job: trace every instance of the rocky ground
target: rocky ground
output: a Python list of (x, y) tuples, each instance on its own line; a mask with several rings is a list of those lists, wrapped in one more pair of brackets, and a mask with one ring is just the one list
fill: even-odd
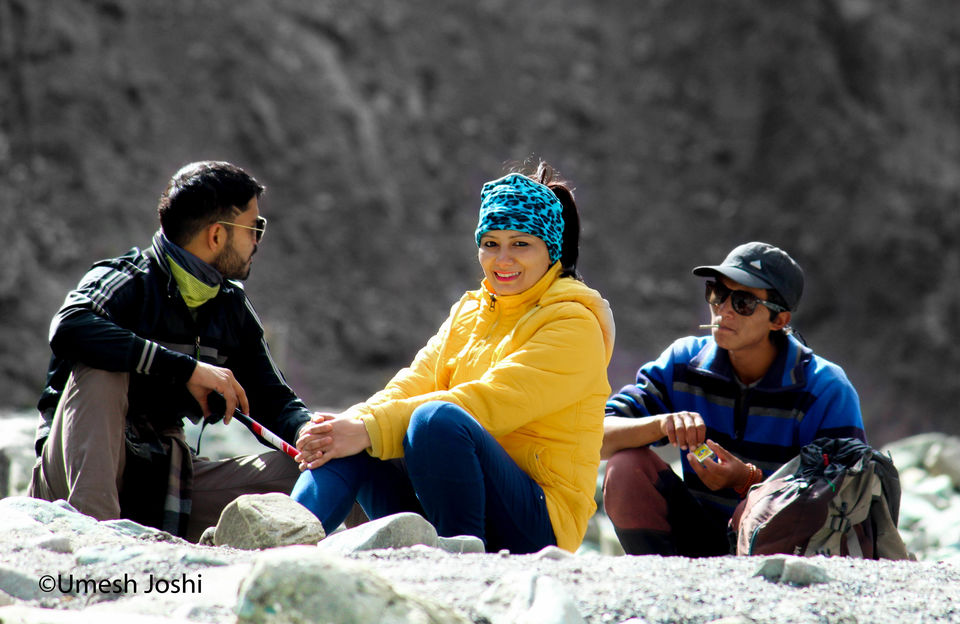
[[(11, 606), (0, 608), (0, 622), (55, 622), (72, 611), (83, 610), (83, 621), (136, 623), (146, 616), (161, 617), (170, 622), (256, 622), (365, 621), (344, 607), (337, 619), (316, 618), (315, 611), (295, 612), (295, 605), (330, 604), (347, 596), (311, 574), (324, 566), (332, 566), (339, 581), (356, 578), (349, 600), (357, 606), (370, 599), (363, 588), (380, 584), (390, 588), (390, 605), (406, 601), (429, 605), (432, 620), (410, 616), (392, 621), (477, 622), (710, 622), (735, 616), (737, 622), (960, 622), (960, 566), (951, 562), (869, 561), (836, 558), (784, 559), (810, 565), (792, 584), (770, 574), (757, 576), (762, 567), (785, 558), (770, 557), (693, 560), (677, 557), (614, 557), (595, 554), (567, 555), (554, 550), (527, 556), (471, 553), (457, 554), (426, 546), (333, 553), (314, 546), (291, 546), (260, 551), (195, 545), (124, 521), (100, 522), (53, 504), (15, 497), (0, 501), (0, 587)], [(253, 595), (258, 584), (271, 587), (267, 608), (257, 608)], [(81, 583), (107, 581), (106, 591), (78, 591)], [(280, 580), (263, 581), (270, 566)]]
[[(904, 440), (892, 449), (905, 485), (900, 530), (920, 561), (868, 561), (834, 558), (727, 557), (704, 560), (679, 558), (610, 556), (601, 523), (595, 523), (591, 542), (575, 556), (556, 550), (525, 556), (455, 551), (418, 526), (413, 531), (372, 540), (362, 532), (385, 531), (374, 523), (327, 538), (317, 546), (287, 546), (258, 550), (193, 544), (128, 521), (98, 522), (65, 507), (14, 495), (0, 500), (0, 623), (124, 622), (386, 622), (682, 622), (780, 622), (960, 622), (960, 561), (953, 457), (960, 455), (955, 439), (931, 434)], [(18, 494), (27, 471), (15, 459), (29, 437), (24, 418), (0, 419), (3, 442), (0, 447), (11, 494)], [(203, 434), (208, 451), (218, 449), (226, 432), (217, 430)], [(283, 533), (277, 521), (261, 523)], [(224, 537), (217, 543), (238, 544), (237, 539)]]

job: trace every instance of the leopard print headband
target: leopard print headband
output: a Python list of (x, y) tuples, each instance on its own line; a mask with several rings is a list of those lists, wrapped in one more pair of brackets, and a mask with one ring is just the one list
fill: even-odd
[(523, 175), (514, 173), (486, 183), (482, 186), (479, 220), (475, 235), (478, 247), (483, 234), (492, 230), (516, 230), (538, 237), (546, 243), (551, 263), (556, 262), (561, 256), (562, 239), (564, 224), (562, 216), (562, 205), (551, 190)]

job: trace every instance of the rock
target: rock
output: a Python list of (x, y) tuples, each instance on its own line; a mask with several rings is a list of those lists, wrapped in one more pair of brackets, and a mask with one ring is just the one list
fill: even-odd
[(329, 536), (318, 545), (321, 550), (331, 553), (339, 554), (383, 548), (401, 548), (421, 544), (433, 547), (438, 547), (438, 538), (435, 528), (426, 520), (416, 513), (406, 512), (383, 517)]
[(493, 624), (577, 624), (585, 622), (573, 601), (569, 592), (557, 581), (551, 577), (527, 573), (514, 573), (506, 576), (489, 588), (482, 596), (476, 608), (481, 617)]
[(954, 487), (952, 478), (946, 474), (940, 474), (936, 476), (930, 476), (918, 482), (911, 491), (914, 495), (921, 496), (928, 500), (934, 507), (941, 510), (950, 506), (951, 500), (956, 491)]
[(179, 557), (178, 561), (183, 564), (203, 566), (225, 566), (229, 565), (229, 561), (222, 558), (223, 557), (216, 556), (224, 551), (217, 549), (205, 549), (200, 551), (193, 550), (189, 550)]
[(76, 550), (75, 559), (78, 565), (83, 565), (98, 564), (117, 565), (148, 554), (149, 548), (141, 548), (122, 545), (89, 545)]
[[(39, 583), (37, 577), (0, 565), (0, 591), (20, 600), (33, 600), (52, 595), (58, 596), (62, 593), (56, 588), (56, 576), (47, 575)], [(49, 582), (48, 588), (52, 591), (41, 591), (41, 584), (45, 582)], [(0, 618), (0, 622), (6, 622)]]
[(924, 547), (929, 548), (955, 548), (960, 547), (960, 526), (957, 522), (957, 518), (960, 513), (960, 496), (955, 496), (952, 500), (950, 505), (946, 506), (927, 515), (914, 524), (911, 528), (915, 533), (921, 533), (924, 537)]
[(33, 441), (36, 430), (37, 418), (34, 412), (28, 415), (5, 417), (0, 413), (0, 428), (4, 432), (0, 440), (0, 498), (25, 495), (32, 476), (33, 467), (37, 459), (34, 449)]
[(948, 436), (930, 445), (924, 458), (923, 464), (933, 476), (946, 475), (951, 479), (954, 488), (960, 489), (960, 438), (953, 436)]
[(902, 472), (911, 467), (923, 467), (925, 458), (931, 446), (942, 442), (947, 436), (942, 433), (926, 433), (912, 436), (895, 441), (883, 447), (880, 451), (890, 454), (898, 471)]
[(214, 532), (213, 541), (215, 545), (226, 545), (249, 550), (291, 545), (314, 545), (325, 537), (321, 523), (310, 511), (285, 494), (270, 493), (240, 496), (225, 507)]
[(101, 521), (101, 525), (112, 529), (123, 535), (140, 538), (147, 537), (156, 537), (164, 532), (154, 528), (143, 525), (128, 519), (116, 519)]
[(206, 528), (198, 541), (198, 544), (201, 545), (211, 546), (215, 545), (214, 538), (216, 530), (216, 526)]
[(825, 583), (831, 580), (823, 569), (801, 558), (795, 557), (774, 557), (766, 560), (762, 563), (755, 576), (760, 576), (771, 582), (793, 585), (803, 587), (818, 583)]
[(53, 552), (68, 554), (73, 552), (73, 546), (70, 538), (66, 535), (54, 535), (47, 537), (43, 537), (37, 538), (28, 543), (28, 548), (37, 548)]
[(485, 553), (485, 548), (483, 541), (479, 538), (475, 536), (465, 536), (443, 537), (437, 536), (437, 547), (446, 552), (453, 553)]
[(538, 559), (546, 559), (561, 560), (573, 557), (573, 554), (555, 546), (547, 546), (533, 555)]
[(915, 495), (911, 492), (907, 491), (903, 491), (901, 495), (901, 502), (899, 524), (900, 530), (909, 529), (922, 520), (933, 515), (937, 515), (940, 511), (928, 498)]
[(99, 523), (96, 519), (80, 513), (65, 501), (61, 500), (51, 502), (24, 496), (15, 496), (0, 500), (0, 525), (5, 525), (9, 522), (24, 527), (37, 523), (45, 525), (49, 528), (61, 527), (72, 532), (82, 532), (90, 529)]
[(79, 514), (80, 512), (68, 502), (63, 499), (59, 499), (50, 503), (50, 504), (57, 508), (65, 511)]
[(317, 549), (303, 546), (293, 546), (264, 552), (257, 558), (250, 573), (241, 585), (236, 610), (238, 624), (310, 624), (317, 622), (336, 624), (395, 623), (468, 624), (467, 620), (450, 609), (418, 597), (399, 593), (385, 580), (364, 565), (324, 553)]

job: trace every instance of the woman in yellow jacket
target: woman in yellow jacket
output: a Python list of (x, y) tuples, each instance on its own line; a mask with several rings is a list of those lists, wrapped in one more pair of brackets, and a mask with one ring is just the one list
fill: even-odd
[(340, 525), (356, 499), (372, 519), (403, 511), (417, 511), (433, 523), (441, 536), (474, 535), (483, 539), (488, 551), (534, 552), (551, 544), (572, 551), (580, 545), (595, 507), (594, 492), (603, 432), (604, 405), (610, 391), (606, 373), (614, 342), (614, 323), (608, 303), (580, 280), (576, 270), (579, 244), (579, 214), (570, 188), (543, 162), (532, 177), (514, 173), (483, 185), (476, 239), (485, 278), (480, 289), (466, 293), (452, 308), (450, 316), (408, 367), (399, 371), (381, 392), (339, 414), (319, 414), (302, 429), (297, 443), (302, 474), (291, 495), (317, 515), (328, 532)]

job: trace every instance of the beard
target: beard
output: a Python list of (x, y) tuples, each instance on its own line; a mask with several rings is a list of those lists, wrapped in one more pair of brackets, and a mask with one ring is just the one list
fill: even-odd
[[(213, 261), (211, 264), (225, 279), (246, 280), (250, 274), (251, 266), (250, 259), (245, 260), (234, 248), (231, 239), (227, 245)], [(257, 248), (255, 247), (250, 257), (256, 253)]]

